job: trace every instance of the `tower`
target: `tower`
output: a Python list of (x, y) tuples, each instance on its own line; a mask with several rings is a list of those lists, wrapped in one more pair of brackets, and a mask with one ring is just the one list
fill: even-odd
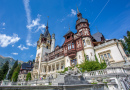
[(55, 47), (55, 34), (53, 32), (52, 36), (51, 45), (51, 52), (54, 51)]
[(93, 47), (92, 38), (90, 31), (88, 20), (82, 17), (82, 15), (79, 11), (77, 7), (77, 14), (78, 20), (76, 22), (76, 29), (79, 36), (81, 36), (82, 40), (82, 44), (84, 49), (84, 52), (86, 56), (87, 60), (95, 60), (94, 45)]
[(51, 51), (51, 38), (48, 28), (48, 21), (47, 24), (46, 29), (43, 35), (41, 32), (38, 42), (37, 40), (37, 50), (36, 55), (34, 69), (35, 67), (34, 71), (36, 68), (37, 72), (36, 70), (38, 77), (40, 76), (41, 66), (41, 62), (46, 61), (46, 60), (45, 56), (46, 58), (46, 53), (50, 53)]

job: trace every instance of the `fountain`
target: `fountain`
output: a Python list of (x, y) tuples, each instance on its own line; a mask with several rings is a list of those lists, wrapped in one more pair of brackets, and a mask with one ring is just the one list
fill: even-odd
[(58, 76), (59, 77), (55, 79), (52, 83), (52, 85), (70, 85), (83, 84), (88, 84), (88, 83), (83, 76), (80, 70), (75, 66), (74, 67), (72, 71), (68, 66), (68, 72), (67, 70), (65, 74), (61, 74)]

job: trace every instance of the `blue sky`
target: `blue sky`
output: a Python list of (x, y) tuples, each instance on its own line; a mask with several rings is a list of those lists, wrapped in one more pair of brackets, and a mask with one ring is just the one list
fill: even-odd
[[(96, 26), (97, 27), (99, 32), (100, 32), (104, 35), (106, 39), (111, 39), (115, 38), (118, 39), (123, 38), (124, 35), (126, 35), (126, 31), (130, 29), (130, 1), (128, 0), (0, 0), (0, 55), (11, 57), (15, 59), (21, 60), (26, 62), (26, 61), (34, 59), (36, 54), (36, 43), (39, 38), (40, 34), (44, 32), (47, 21), (48, 19), (49, 30), (50, 34), (55, 33), (56, 39), (56, 45), (62, 45), (64, 41), (63, 37), (68, 30), (70, 25), (70, 30), (76, 33), (75, 25), (76, 23), (77, 17), (76, 15), (77, 11), (77, 7), (75, 6), (78, 6), (79, 10), (84, 18), (88, 19), (88, 20), (90, 24), (90, 28), (91, 34), (93, 34), (97, 32)], [(47, 16), (49, 16), (49, 20), (48, 18)]]

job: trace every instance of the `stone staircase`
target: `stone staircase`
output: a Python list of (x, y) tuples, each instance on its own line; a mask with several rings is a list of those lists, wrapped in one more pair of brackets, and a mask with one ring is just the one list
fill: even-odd
[[(52, 81), (52, 85), (64, 85), (64, 79), (62, 79), (66, 76), (64, 75), (59, 75), (57, 78)], [(60, 83), (59, 84), (59, 82), (60, 82)]]

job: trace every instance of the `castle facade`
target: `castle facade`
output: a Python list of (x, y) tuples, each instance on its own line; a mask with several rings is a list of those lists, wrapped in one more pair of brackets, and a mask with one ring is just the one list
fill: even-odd
[(73, 64), (81, 64), (87, 57), (87, 60), (95, 60), (95, 54), (100, 62), (105, 59), (105, 60), (107, 63), (107, 64), (112, 66), (121, 65), (125, 62), (124, 57), (126, 57), (126, 55), (123, 49), (123, 47), (120, 41), (116, 39), (106, 40), (105, 41), (105, 37), (101, 34), (103, 33), (98, 32), (93, 35), (91, 35), (89, 25), (89, 23), (87, 19), (83, 18), (81, 13), (77, 9), (77, 14), (78, 20), (77, 18), (75, 29), (76, 27), (77, 33), (73, 33), (73, 32), (69, 30), (64, 36), (65, 40), (62, 46), (56, 46), (55, 48), (55, 34), (50, 35), (48, 28), (48, 23), (47, 25), (44, 34), (40, 34), (40, 37), (38, 41), (37, 42), (37, 50), (36, 54), (35, 63), (32, 72), (32, 79), (39, 78), (43, 78), (51, 75), (55, 78), (57, 74), (58, 71), (60, 71), (64, 70), (65, 67), (68, 67), (72, 65)]

